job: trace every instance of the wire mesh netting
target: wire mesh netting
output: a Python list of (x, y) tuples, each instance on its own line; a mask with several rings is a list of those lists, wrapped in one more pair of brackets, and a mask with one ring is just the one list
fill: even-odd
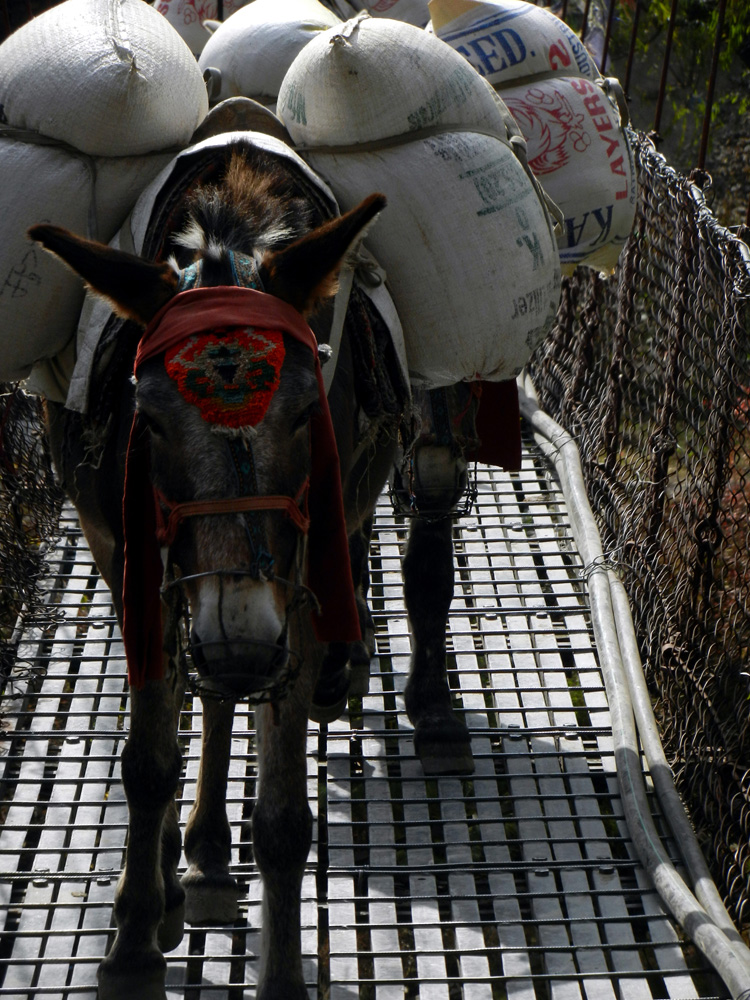
[(62, 493), (54, 483), (41, 420), (41, 400), (8, 386), (0, 395), (0, 686), (13, 667), (18, 636), (23, 627), (31, 623), (43, 599), (38, 583), (45, 566), (45, 554), (56, 532), (62, 501)]
[(642, 134), (633, 135), (641, 187), (635, 229), (614, 275), (608, 278), (581, 269), (565, 284), (556, 329), (534, 357), (531, 371), (542, 407), (578, 439), (592, 507), (599, 521), (605, 550), (622, 574), (630, 596), (647, 676), (654, 696), (665, 748), (720, 888), (740, 925), (748, 923), (748, 864), (750, 860), (750, 778), (747, 659), (750, 642), (750, 565), (747, 554), (750, 478), (750, 251), (740, 239), (718, 225), (704, 204), (699, 187), (670, 168)]

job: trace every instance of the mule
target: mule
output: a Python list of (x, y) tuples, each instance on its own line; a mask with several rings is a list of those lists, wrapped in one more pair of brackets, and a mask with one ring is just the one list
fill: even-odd
[[(122, 777), (129, 808), (128, 854), (115, 897), (116, 940), (97, 972), (102, 1000), (164, 997), (165, 952), (181, 940), (184, 916), (193, 922), (234, 920), (238, 887), (229, 872), (230, 836), (225, 799), (234, 700), (250, 695), (262, 699), (257, 709), (258, 792), (252, 815), (253, 852), (264, 883), (264, 922), (258, 998), (306, 998), (300, 951), (300, 887), (313, 829), (306, 788), (306, 733), (311, 704), (337, 711), (345, 646), (362, 637), (347, 544), (370, 517), (395, 452), (398, 414), (382, 414), (368, 434), (371, 446), (354, 455), (361, 415), (357, 402), (351, 324), (345, 325), (337, 368), (328, 402), (322, 390), (317, 344), (306, 323), (330, 301), (340, 266), (385, 205), (377, 194), (343, 216), (327, 220), (291, 165), (241, 143), (217, 180), (194, 191), (169, 242), (176, 259), (156, 262), (104, 247), (48, 225), (34, 226), (29, 235), (68, 264), (127, 321), (119, 332), (120, 371), (112, 374), (112, 419), (100, 456), (92, 464), (83, 427), (59, 407), (47, 406), (52, 453), (101, 573), (110, 587), (125, 641), (131, 685), (130, 731), (122, 753)], [(185, 832), (186, 876), (176, 877), (181, 845), (174, 799), (182, 765), (175, 732), (185, 687), (175, 638), (183, 599), (190, 607), (192, 655), (201, 677), (204, 715), (203, 744), (197, 796)]]
[[(385, 205), (377, 194), (343, 216), (330, 218), (292, 165), (238, 140), (230, 162), (220, 162), (171, 207), (151, 260), (114, 250), (48, 225), (33, 226), (30, 235), (80, 274), (120, 317), (100, 376), (97, 426), (53, 404), (46, 406), (54, 465), (77, 511), (94, 559), (110, 589), (124, 636), (131, 684), (130, 730), (122, 755), (122, 777), (129, 808), (127, 859), (115, 895), (116, 937), (97, 974), (101, 1000), (162, 999), (166, 952), (180, 943), (184, 923), (231, 922), (237, 915), (238, 885), (229, 870), (231, 843), (225, 801), (234, 701), (250, 696), (257, 706), (258, 792), (252, 815), (253, 851), (265, 887), (258, 1000), (305, 998), (300, 945), (300, 888), (313, 828), (306, 790), (305, 748), (308, 718), (335, 719), (345, 703), (351, 663), (366, 671), (373, 649), (372, 621), (366, 606), (367, 544), (374, 506), (395, 459), (409, 387), (393, 385), (394, 406), (376, 411), (362, 440), (364, 397), (356, 362), (362, 327), (377, 323), (360, 301), (350, 303), (330, 394), (322, 394), (317, 347), (303, 316), (325, 343), (338, 270)], [(407, 601), (416, 641), (405, 699), (425, 769), (463, 773), (473, 769), (468, 729), (453, 714), (445, 671), (445, 627), (453, 580), (450, 510), (465, 484), (461, 459), (429, 443), (412, 456), (422, 479), (439, 480), (438, 517), (416, 518), (404, 564)], [(188, 605), (191, 654), (203, 703), (203, 744), (196, 799), (185, 829), (186, 875), (177, 879), (181, 842), (174, 799), (182, 766), (176, 735), (185, 682), (179, 635)]]

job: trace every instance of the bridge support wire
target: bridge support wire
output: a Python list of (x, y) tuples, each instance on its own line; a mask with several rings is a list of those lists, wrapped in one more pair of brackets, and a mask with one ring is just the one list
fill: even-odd
[[(628, 828), (641, 861), (663, 901), (681, 927), (720, 975), (735, 1000), (750, 1000), (750, 952), (735, 927), (712, 880), (699, 845), (672, 780), (672, 774), (662, 748), (645, 681), (626, 590), (604, 556), (599, 533), (587, 496), (578, 449), (574, 439), (539, 407), (531, 378), (523, 374), (518, 381), (521, 413), (531, 426), (538, 446), (555, 467), (570, 512), (572, 532), (586, 570), (593, 625), (612, 718), (616, 768)], [(694, 886), (688, 887), (669, 859), (650, 816), (639, 758), (639, 736), (662, 809), (677, 842)]]

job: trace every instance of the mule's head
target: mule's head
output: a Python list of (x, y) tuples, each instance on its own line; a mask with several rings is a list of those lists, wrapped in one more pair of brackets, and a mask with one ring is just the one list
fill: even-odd
[[(138, 589), (149, 591), (161, 569), (158, 550), (167, 551), (173, 586), (183, 587), (191, 610), (194, 660), (208, 687), (230, 698), (272, 687), (288, 662), (287, 626), (291, 610), (305, 593), (309, 513), (313, 518), (309, 549), (333, 528), (324, 524), (319, 532), (314, 519), (341, 495), (330, 424), (320, 379), (316, 343), (303, 319), (334, 292), (341, 261), (385, 204), (383, 196), (372, 196), (350, 212), (290, 238), (289, 219), (268, 238), (240, 248), (226, 244), (193, 219), (183, 241), (192, 260), (187, 267), (147, 261), (46, 225), (34, 226), (29, 233), (81, 275), (94, 291), (110, 300), (115, 311), (144, 327), (135, 366), (135, 412), (127, 470), (125, 505), (126, 563), (124, 629), (131, 681), (137, 684), (154, 669), (131, 661), (161, 657), (161, 637), (149, 634), (152, 609), (138, 601)], [(323, 504), (310, 491), (318, 477), (318, 491), (331, 489)], [(346, 536), (338, 539), (346, 562)], [(266, 203), (266, 231), (273, 228)]]

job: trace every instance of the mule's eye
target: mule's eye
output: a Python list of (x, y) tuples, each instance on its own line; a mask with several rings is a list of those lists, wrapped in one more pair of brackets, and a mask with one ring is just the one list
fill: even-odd
[(140, 410), (138, 414), (139, 419), (143, 424), (148, 429), (152, 436), (159, 438), (164, 438), (166, 435), (164, 426), (160, 421), (151, 415)]
[(292, 432), (295, 433), (308, 425), (312, 416), (320, 412), (320, 404), (316, 401), (300, 413), (292, 426)]

